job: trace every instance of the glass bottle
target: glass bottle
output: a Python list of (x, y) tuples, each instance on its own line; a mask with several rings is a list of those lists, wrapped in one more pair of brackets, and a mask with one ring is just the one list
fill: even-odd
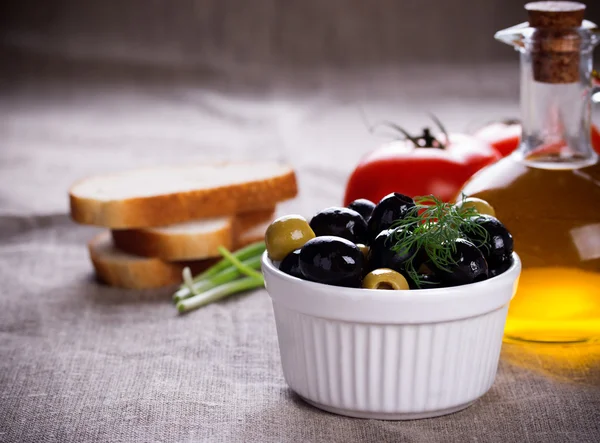
[(572, 2), (540, 2), (527, 4), (529, 22), (498, 32), (495, 38), (513, 46), (521, 53), (521, 109), (523, 130), (520, 147), (515, 153), (478, 173), (466, 184), (462, 193), (489, 201), (495, 209), (497, 216), (513, 234), (516, 251), (524, 263), (517, 293), (511, 304), (504, 335), (513, 339), (548, 342), (577, 342), (600, 338), (600, 164), (590, 142), (591, 97), (594, 91), (592, 84), (592, 50), (600, 40), (596, 25), (583, 19), (585, 5)]

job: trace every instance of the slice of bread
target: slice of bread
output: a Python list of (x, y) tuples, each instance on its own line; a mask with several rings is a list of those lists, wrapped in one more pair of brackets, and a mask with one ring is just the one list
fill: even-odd
[(72, 218), (79, 223), (103, 226), (115, 229), (125, 229), (164, 226), (204, 218), (222, 216), (271, 208), (278, 202), (294, 197), (297, 193), (296, 176), (291, 168), (274, 163), (250, 163), (226, 163), (147, 169), (94, 177), (83, 180), (73, 185), (69, 192)]
[[(181, 275), (184, 267), (189, 266), (195, 275), (218, 261), (220, 257), (198, 261), (176, 262), (170, 262), (151, 257), (145, 257), (125, 252), (114, 246), (109, 230), (93, 238), (88, 245), (90, 256), (98, 278), (111, 286), (134, 289), (140, 289), (153, 288), (181, 283), (182, 279)], [(260, 222), (260, 212), (252, 213), (236, 218), (234, 223), (236, 235), (231, 249), (235, 250), (264, 239), (264, 235), (270, 221), (273, 217), (273, 211), (270, 211), (268, 220)], [(265, 217), (264, 210), (261, 217)]]
[(110, 234), (107, 230), (93, 238), (88, 245), (90, 256), (98, 278), (109, 285), (123, 288), (136, 289), (154, 288), (178, 283), (182, 281), (182, 271), (185, 266), (190, 266), (195, 274), (212, 265), (216, 260), (186, 263), (182, 262), (168, 262), (155, 258), (142, 257), (126, 253), (116, 248), (112, 243)]
[[(168, 262), (157, 258), (143, 257), (121, 251), (112, 244), (110, 233), (106, 231), (99, 234), (88, 243), (89, 252), (97, 277), (102, 281), (112, 286), (130, 289), (149, 289), (181, 283), (183, 267), (190, 266), (193, 275), (202, 272), (220, 259), (215, 258), (198, 261), (182, 262)], [(246, 235), (236, 242), (235, 250), (264, 239), (264, 229), (260, 235)]]
[(245, 232), (273, 219), (274, 215), (274, 207), (270, 209), (246, 213), (230, 217), (222, 217), (206, 219), (156, 228), (117, 230), (112, 231), (113, 242), (117, 248), (129, 253), (147, 257), (155, 257), (168, 261), (199, 260), (219, 256), (218, 247), (222, 245), (229, 249), (237, 248), (238, 240)]

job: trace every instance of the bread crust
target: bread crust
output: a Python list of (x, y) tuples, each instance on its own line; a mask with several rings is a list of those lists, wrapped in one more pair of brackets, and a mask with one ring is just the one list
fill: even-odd
[(207, 232), (163, 231), (158, 228), (112, 230), (113, 241), (117, 248), (129, 253), (146, 257), (156, 257), (166, 261), (197, 260), (220, 256), (218, 247), (223, 246), (230, 250), (238, 248), (236, 239), (242, 238), (244, 232), (253, 228), (258, 225), (272, 220), (275, 208), (265, 210), (249, 212), (226, 218), (226, 222), (216, 230)]
[(252, 229), (259, 225), (270, 222), (275, 218), (275, 207), (267, 209), (239, 214), (235, 218), (235, 230), (236, 228), (235, 237), (237, 238), (243, 235), (247, 231)]
[(218, 248), (220, 244), (230, 250), (233, 246), (234, 217), (229, 217), (224, 225), (211, 232), (189, 233), (184, 232), (167, 234), (157, 230), (145, 229), (111, 230), (114, 245), (120, 249), (129, 253), (146, 257), (155, 257), (167, 261), (195, 260), (219, 256)]
[(69, 195), (72, 220), (80, 223), (107, 227), (113, 229), (125, 229), (164, 226), (193, 220), (268, 209), (274, 207), (276, 203), (295, 197), (297, 193), (297, 185), (294, 171), (290, 169), (281, 175), (266, 179), (206, 189), (201, 189), (175, 193), (117, 200), (103, 200), (77, 195), (77, 183), (70, 189)]
[(109, 232), (103, 232), (94, 237), (88, 244), (89, 254), (98, 278), (105, 283), (112, 286), (130, 289), (145, 289), (154, 288), (176, 284), (181, 282), (183, 268), (187, 266), (191, 267), (193, 273), (198, 273), (215, 263), (215, 259), (192, 262), (168, 262), (155, 258), (142, 258), (134, 257), (130, 260), (117, 258), (102, 251), (102, 244), (110, 241)]

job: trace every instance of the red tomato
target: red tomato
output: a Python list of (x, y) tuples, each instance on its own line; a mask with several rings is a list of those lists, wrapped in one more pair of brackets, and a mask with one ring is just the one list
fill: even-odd
[[(506, 122), (494, 122), (487, 125), (475, 132), (474, 136), (483, 140), (489, 143), (504, 157), (512, 153), (519, 146), (521, 133), (521, 124), (517, 121), (510, 120)], [(600, 130), (594, 125), (592, 125), (591, 132), (591, 143), (596, 152), (600, 154)]]
[(521, 134), (521, 124), (517, 121), (510, 120), (505, 122), (494, 122), (487, 125), (477, 131), (474, 135), (479, 138), (489, 143), (504, 157), (505, 157), (512, 153), (519, 145)]
[[(390, 142), (366, 155), (351, 175), (347, 185), (344, 200), (345, 205), (358, 198), (366, 198), (376, 203), (383, 197), (392, 192), (399, 192), (412, 197), (432, 194), (445, 201), (450, 201), (459, 191), (465, 182), (477, 171), (502, 157), (487, 143), (472, 136), (461, 134), (452, 134), (447, 147), (416, 147), (412, 141), (406, 140)], [(440, 141), (445, 145), (444, 140)]]

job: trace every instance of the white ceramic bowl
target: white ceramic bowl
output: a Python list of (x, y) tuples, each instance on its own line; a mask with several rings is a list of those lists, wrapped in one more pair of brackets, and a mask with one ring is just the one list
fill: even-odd
[(301, 280), (279, 271), (265, 253), (261, 262), (267, 289), (272, 299), (284, 376), (289, 386), (306, 401), (326, 411), (354, 417), (396, 420), (432, 417), (454, 412), (467, 407), (489, 390), (496, 375), (508, 305), (515, 293), (521, 268), (520, 260), (515, 253), (513, 265), (501, 275), (485, 281), (457, 287), (409, 291), (373, 290), (338, 287)]

